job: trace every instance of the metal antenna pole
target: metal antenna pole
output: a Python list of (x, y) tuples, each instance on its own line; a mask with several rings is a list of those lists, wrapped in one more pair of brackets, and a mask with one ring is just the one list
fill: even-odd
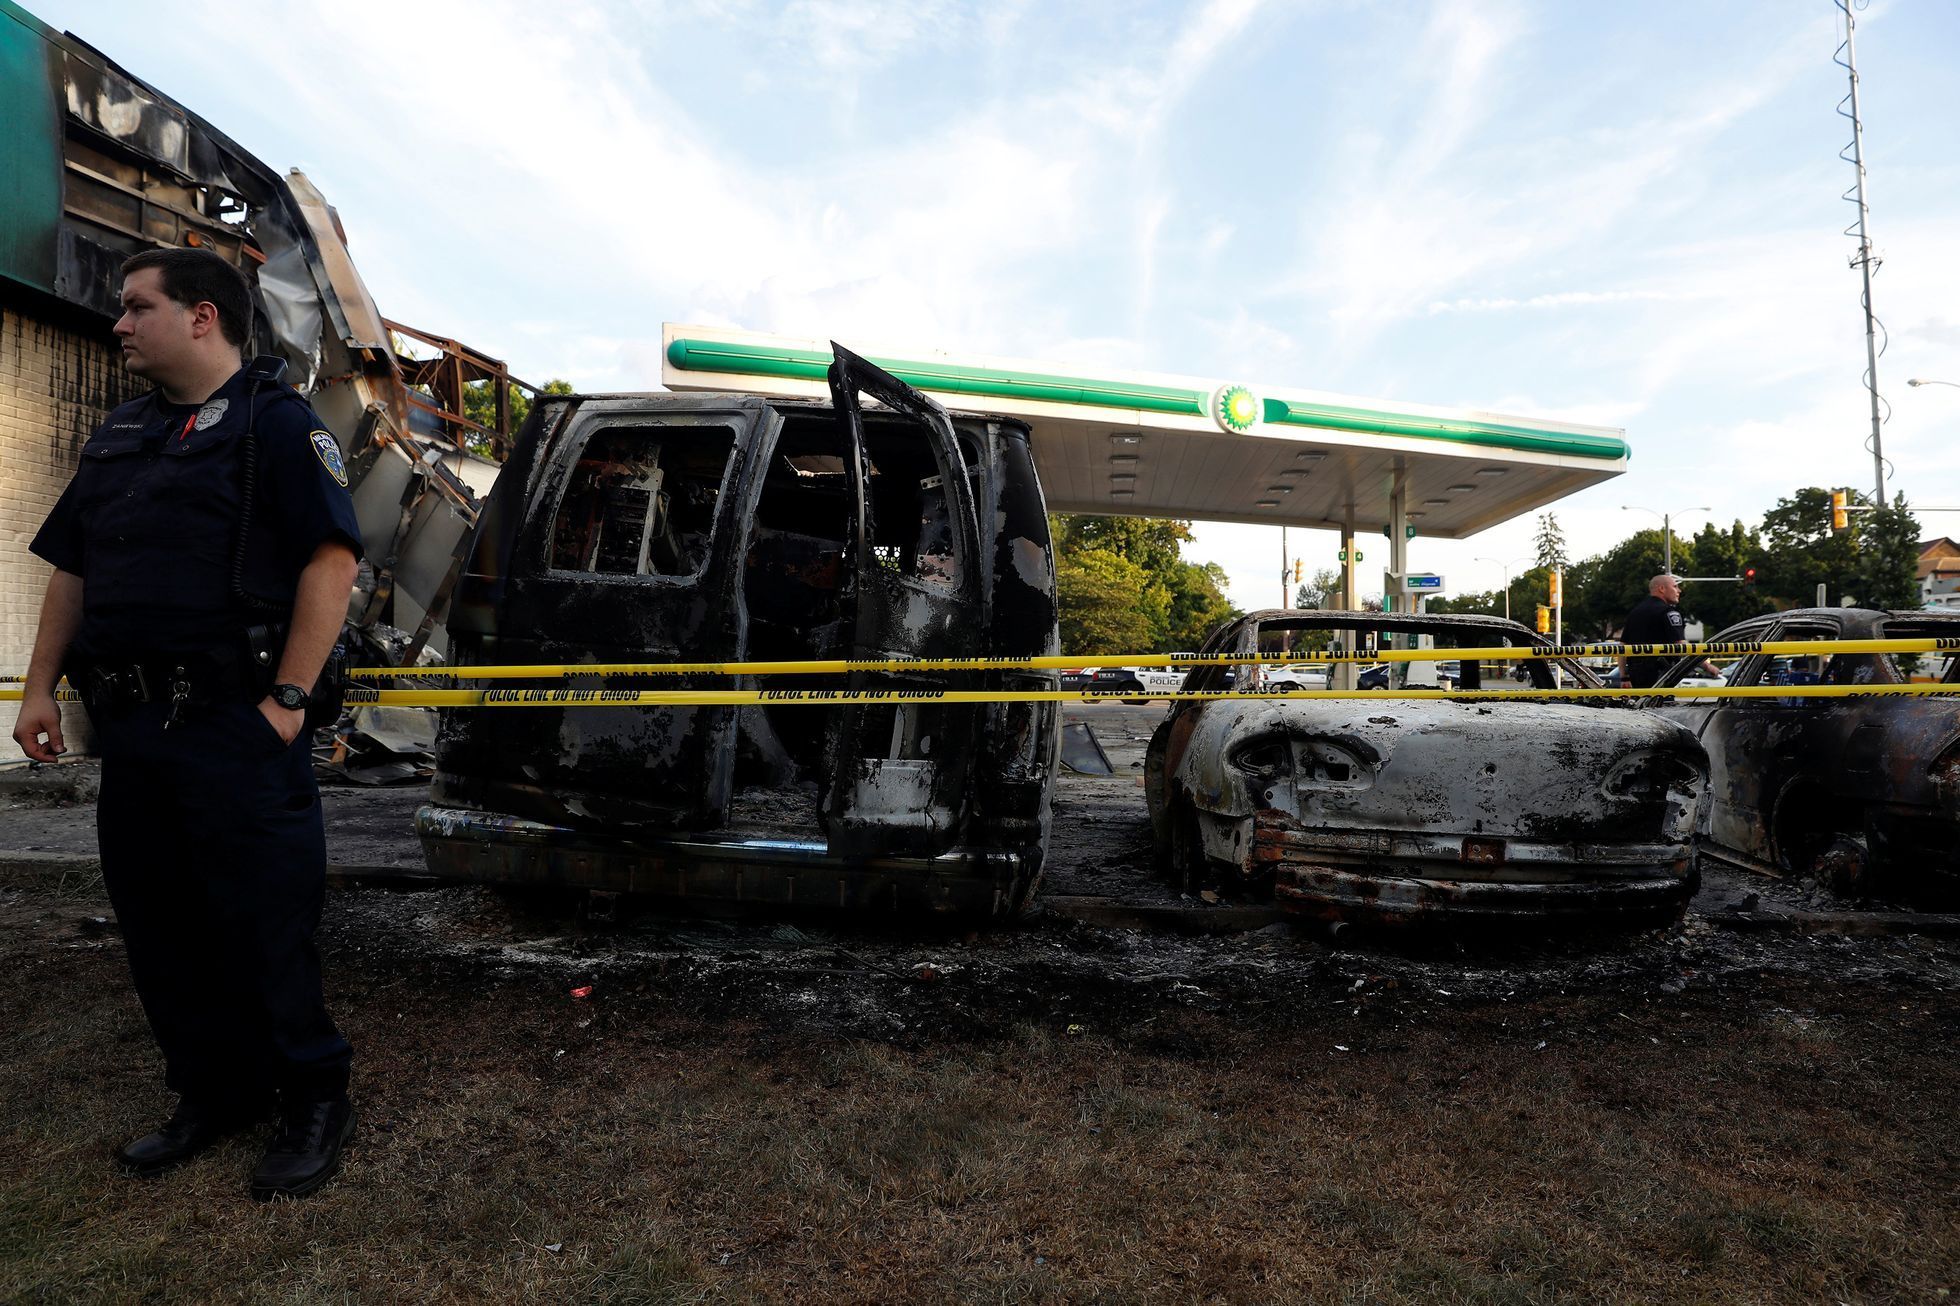
[(1862, 125), (1859, 106), (1859, 79), (1855, 64), (1855, 20), (1850, 0), (1837, 0), (1845, 19), (1845, 38), (1842, 48), (1843, 58), (1838, 60), (1847, 70), (1850, 87), (1846, 100), (1851, 108), (1846, 116), (1841, 101), (1839, 113), (1850, 118), (1853, 133), (1848, 161), (1854, 165), (1856, 176), (1855, 186), (1842, 197), (1857, 206), (1857, 222), (1844, 234), (1857, 236), (1859, 251), (1849, 262), (1860, 269), (1862, 278), (1862, 304), (1865, 317), (1868, 366), (1866, 380), (1870, 403), (1872, 430), (1869, 446), (1873, 454), (1876, 496), (1873, 506), (1883, 508), (1887, 502), (1885, 488), (1885, 462), (1882, 452), (1882, 422), (1876, 370), (1877, 355), (1877, 326), (1872, 306), (1872, 275), (1880, 260), (1874, 258), (1867, 228), (1868, 210), (1865, 191), (1866, 170), (1862, 159)]

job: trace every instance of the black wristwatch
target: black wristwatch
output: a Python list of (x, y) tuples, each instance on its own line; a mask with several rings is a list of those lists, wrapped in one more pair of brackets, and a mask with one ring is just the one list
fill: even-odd
[(286, 683), (273, 686), (269, 695), (277, 705), (288, 710), (304, 710), (310, 705), (310, 698), (306, 691), (293, 684)]

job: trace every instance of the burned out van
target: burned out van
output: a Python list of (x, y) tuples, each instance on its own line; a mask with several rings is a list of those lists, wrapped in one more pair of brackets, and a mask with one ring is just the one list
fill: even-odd
[[(1040, 656), (1058, 651), (1052, 549), (1025, 426), (1008, 419), (957, 416), (849, 351), (836, 348), (828, 403), (722, 394), (589, 395), (541, 398), (493, 489), (449, 612), (453, 664), (573, 664)], [(770, 906), (1010, 914), (1032, 894), (1043, 861), (1059, 731), (1055, 703), (954, 704), (878, 701), (683, 707), (496, 707), (444, 712), (432, 800), (416, 817), (430, 867), (441, 875), (492, 882), (555, 885)], [(556, 683), (573, 688), (1054, 689), (1052, 672), (922, 673), (896, 670), (762, 680), (730, 675), (593, 675)]]

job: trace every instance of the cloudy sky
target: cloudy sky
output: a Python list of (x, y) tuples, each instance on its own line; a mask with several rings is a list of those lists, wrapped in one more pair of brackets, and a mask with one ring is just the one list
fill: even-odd
[[(1650, 519), (1622, 503), (1749, 520), (1801, 484), (1870, 484), (1863, 342), (1848, 204), (1837, 9), (1827, 0), (1610, 5), (1523, 2), (956, 4), (935, 0), (667, 0), (662, 4), (281, 2), (244, 13), (231, 3), (24, 0), (42, 20), (75, 33), (214, 122), (273, 167), (302, 167), (338, 208), (360, 267), (385, 312), (504, 356), (521, 376), (609, 389), (657, 385), (660, 322), (672, 320), (1301, 387), (1624, 426), (1635, 451), (1629, 474), (1558, 505), (1576, 556), (1599, 550)], [(1919, 504), (1960, 506), (1960, 389), (1905, 386), (1908, 376), (1960, 380), (1960, 4), (1894, 0), (1862, 10), (1857, 31), (1880, 315), (1891, 337), (1879, 370), (1896, 486)], [(1464, 589), (1497, 585), (1500, 564), (1530, 552), (1524, 520), (1463, 542), (1417, 542), (1410, 559)], [(1275, 601), (1276, 529), (1201, 525), (1197, 555), (1225, 565), (1242, 606)], [(1294, 532), (1311, 565), (1333, 564), (1332, 534)], [(1960, 515), (1927, 515), (1929, 533), (1960, 534)]]

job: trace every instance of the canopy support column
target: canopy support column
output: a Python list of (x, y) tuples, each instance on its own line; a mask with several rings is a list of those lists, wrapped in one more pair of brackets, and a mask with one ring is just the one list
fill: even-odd
[[(1351, 501), (1347, 504), (1342, 532), (1341, 610), (1353, 611), (1360, 607), (1358, 591), (1358, 566), (1360, 555), (1355, 534), (1355, 505)], [(1356, 669), (1354, 663), (1335, 663), (1330, 669), (1330, 689), (1349, 690), (1355, 687)]]

